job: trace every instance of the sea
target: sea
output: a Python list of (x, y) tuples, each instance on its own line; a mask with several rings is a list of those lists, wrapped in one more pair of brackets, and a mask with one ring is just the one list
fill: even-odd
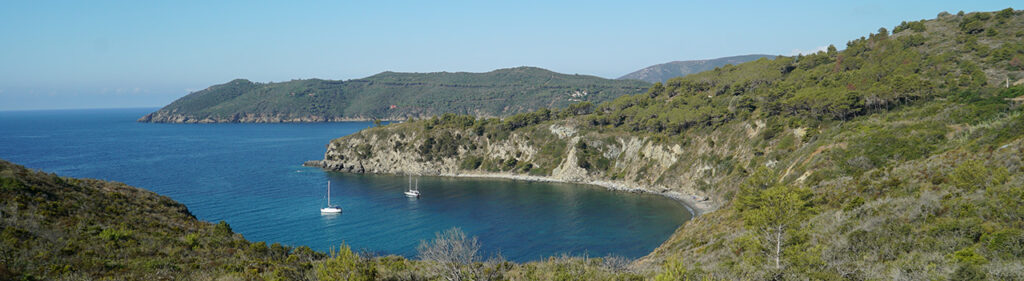
[[(601, 187), (576, 184), (528, 182), (511, 180), (439, 177), (416, 177), (423, 196), (416, 200), (402, 195), (410, 180), (405, 176), (348, 174), (301, 166), (304, 161), (321, 159), (330, 140), (374, 126), (369, 122), (276, 124), (161, 124), (139, 123), (135, 120), (157, 108), (15, 111), (0, 111), (0, 159), (64, 176), (119, 181), (169, 197), (186, 205), (196, 218), (211, 222), (226, 221), (233, 230), (251, 241), (310, 247), (326, 253), (344, 244), (357, 251), (383, 255), (395, 254), (415, 259), (419, 243), (433, 239), (440, 232), (454, 227), (479, 240), (484, 257), (499, 256), (517, 262), (534, 261), (562, 255), (596, 257), (617, 256), (631, 259), (643, 257), (663, 242), (692, 215), (681, 203), (661, 196), (608, 190)], [(344, 208), (343, 214), (323, 215), (318, 210), (326, 205), (328, 180), (331, 184), (331, 204)]]

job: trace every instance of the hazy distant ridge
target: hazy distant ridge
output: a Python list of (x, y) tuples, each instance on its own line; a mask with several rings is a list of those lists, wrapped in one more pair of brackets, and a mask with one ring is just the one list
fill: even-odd
[(658, 82), (664, 82), (671, 78), (684, 76), (709, 70), (729, 64), (735, 65), (763, 58), (774, 58), (774, 55), (754, 54), (750, 55), (734, 56), (703, 60), (677, 61), (650, 66), (623, 76), (618, 79), (628, 79), (639, 80), (653, 83)]

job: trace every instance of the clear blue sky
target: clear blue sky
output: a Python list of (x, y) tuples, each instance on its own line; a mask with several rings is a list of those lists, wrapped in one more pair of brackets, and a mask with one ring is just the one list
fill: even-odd
[(833, 44), (842, 49), (846, 42), (884, 27), (891, 28), (903, 20), (933, 19), (940, 11), (991, 11), (1010, 7), (1014, 1), (941, 1), (926, 1), (586, 1), (341, 1), (321, 2), (273, 1), (6, 1), (0, 8), (0, 110), (68, 108), (159, 107), (193, 91), (240, 77), (262, 82), (307, 78), (344, 79), (362, 78), (386, 70), (406, 72), (462, 71), (481, 72), (516, 66), (537, 66), (559, 72), (588, 74), (612, 78), (658, 63), (756, 53), (788, 55)]

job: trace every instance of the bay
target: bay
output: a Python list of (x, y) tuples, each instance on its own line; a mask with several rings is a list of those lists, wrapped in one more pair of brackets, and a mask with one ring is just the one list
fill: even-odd
[[(418, 177), (423, 198), (411, 199), (402, 196), (409, 179), (401, 176), (343, 174), (301, 166), (302, 161), (321, 159), (328, 141), (374, 125), (368, 122), (281, 124), (148, 124), (134, 121), (154, 108), (0, 112), (0, 158), (29, 167), (66, 176), (118, 181), (159, 193), (186, 205), (198, 219), (214, 222), (223, 220), (248, 239), (328, 251), (344, 243), (359, 251), (415, 257), (419, 241), (433, 238), (435, 233), (455, 226), (480, 240), (486, 255), (499, 254), (512, 261), (531, 261), (559, 254), (637, 258), (651, 252), (691, 216), (679, 202), (655, 195), (610, 191), (603, 188), (576, 184), (526, 182), (509, 180), (436, 177)], [(321, 215), (318, 209), (326, 204), (326, 181), (332, 181), (332, 203), (345, 208), (341, 215)]]

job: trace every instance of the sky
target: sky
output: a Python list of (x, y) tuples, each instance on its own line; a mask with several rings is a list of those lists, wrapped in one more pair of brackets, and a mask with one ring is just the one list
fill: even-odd
[(557, 72), (615, 78), (651, 65), (679, 60), (695, 60), (756, 53), (786, 55), (812, 52), (832, 44), (842, 49), (846, 42), (885, 27), (891, 29), (902, 21), (931, 19), (943, 11), (993, 11), (1013, 6), (1013, 1), (725, 1), (322, 1), (5, 1), (0, 10), (0, 110), (144, 107), (160, 107), (188, 93), (238, 78), (267, 82), (312, 78), (343, 80), (361, 78), (385, 71), (412, 72), (462, 71), (479, 72), (518, 66), (537, 66)]

